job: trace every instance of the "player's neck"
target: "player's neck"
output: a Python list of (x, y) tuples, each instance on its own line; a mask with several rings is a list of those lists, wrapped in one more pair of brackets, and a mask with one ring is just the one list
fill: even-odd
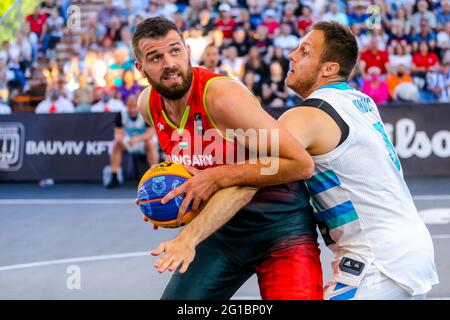
[(340, 83), (345, 81), (342, 77), (337, 76), (333, 77), (324, 79), (320, 79), (310, 90), (306, 96), (308, 96), (323, 86)]
[(163, 98), (162, 99), (164, 103), (164, 108), (167, 114), (171, 120), (175, 120), (174, 122), (178, 123), (181, 119), (187, 106), (188, 102), (192, 89), (192, 84), (190, 88), (182, 98), (175, 100), (171, 100)]

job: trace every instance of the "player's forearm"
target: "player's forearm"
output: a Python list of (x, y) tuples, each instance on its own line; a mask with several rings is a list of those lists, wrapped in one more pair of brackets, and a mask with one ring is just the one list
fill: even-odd
[(255, 188), (247, 187), (234, 186), (219, 190), (216, 194), (214, 194), (196, 218), (191, 221), (180, 233), (178, 237), (183, 240), (191, 242), (197, 245), (217, 230), (233, 217), (237, 212), (249, 202), (257, 191)]
[(258, 160), (258, 164), (236, 164), (216, 167), (210, 170), (216, 170), (217, 176), (217, 180), (221, 188), (229, 187), (234, 185), (259, 187), (282, 184), (300, 180), (308, 179), (312, 174), (314, 166), (312, 158), (307, 153), (300, 159), (290, 159), (274, 157), (266, 157)]

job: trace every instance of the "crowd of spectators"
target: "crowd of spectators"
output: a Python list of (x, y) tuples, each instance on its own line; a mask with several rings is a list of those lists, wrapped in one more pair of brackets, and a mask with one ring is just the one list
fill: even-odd
[(361, 57), (348, 83), (371, 96), (378, 104), (402, 100), (422, 102), (450, 102), (450, 0), (434, 1), (419, 0), (353, 1), (331, 0), (193, 0), (185, 1), (163, 0), (105, 0), (100, 10), (89, 15), (81, 27), (80, 42), (74, 45), (72, 56), (62, 65), (56, 61), (55, 48), (63, 35), (70, 0), (46, 0), (27, 18), (16, 39), (0, 47), (0, 101), (6, 105), (8, 101), (8, 93), (27, 90), (27, 80), (38, 65), (39, 57), (46, 56), (51, 60), (43, 71), (48, 86), (46, 99), (36, 108), (36, 112), (109, 111), (122, 110), (128, 96), (138, 94), (147, 83), (134, 68), (134, 59), (130, 44), (131, 36), (138, 23), (147, 17), (164, 16), (174, 21), (183, 32), (186, 42), (191, 48), (193, 64), (233, 77), (245, 83), (263, 105), (274, 107), (291, 107), (302, 101), (284, 85), (284, 79), (289, 67), (288, 53), (297, 47), (300, 40), (317, 20), (337, 21), (349, 26), (357, 37)]

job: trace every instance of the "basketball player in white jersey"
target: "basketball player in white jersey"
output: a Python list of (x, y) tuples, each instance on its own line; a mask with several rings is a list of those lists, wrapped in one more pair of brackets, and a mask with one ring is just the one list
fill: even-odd
[(325, 242), (335, 255), (332, 261), (333, 278), (325, 288), (325, 298), (333, 300), (344, 299), (421, 299), (438, 281), (434, 260), (434, 250), (430, 234), (418, 213), (403, 177), (401, 165), (394, 148), (386, 133), (376, 105), (370, 97), (348, 86), (346, 82), (357, 61), (358, 49), (354, 35), (345, 27), (337, 23), (321, 22), (314, 25), (312, 31), (303, 38), (298, 48), (290, 54), (290, 68), (285, 84), (305, 99), (300, 107), (294, 108), (283, 114), (279, 121), (305, 146), (314, 159), (315, 169), (313, 177), (307, 181), (320, 230)]
[[(422, 299), (438, 280), (434, 260), (434, 250), (430, 234), (418, 213), (403, 177), (402, 169), (394, 148), (385, 131), (376, 105), (370, 97), (348, 86), (346, 82), (356, 63), (358, 56), (356, 39), (349, 29), (335, 22), (318, 22), (302, 40), (298, 48), (290, 54), (290, 68), (285, 84), (305, 99), (300, 106), (285, 112), (279, 120), (312, 155), (315, 163), (314, 176), (306, 182), (311, 194), (317, 222), (325, 242), (335, 255), (332, 261), (333, 277), (325, 287), (325, 299), (335, 300), (356, 299)], [(225, 197), (217, 197), (208, 203), (209, 210), (205, 210), (180, 233), (183, 237), (183, 245), (176, 239), (161, 244), (159, 250), (166, 252), (170, 258), (166, 263), (174, 260), (183, 261), (185, 253), (193, 256), (196, 240), (205, 238), (215, 230), (235, 212), (235, 207), (223, 212), (217, 208), (239, 199), (239, 194), (235, 192)]]

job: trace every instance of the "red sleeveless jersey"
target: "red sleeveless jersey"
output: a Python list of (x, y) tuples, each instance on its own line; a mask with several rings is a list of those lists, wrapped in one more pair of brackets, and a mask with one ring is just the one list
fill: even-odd
[(148, 111), (149, 116), (156, 131), (160, 146), (170, 161), (192, 166), (201, 169), (227, 163), (233, 163), (236, 158), (237, 145), (233, 140), (225, 138), (225, 133), (220, 132), (208, 112), (206, 102), (206, 93), (211, 82), (217, 79), (228, 78), (224, 76), (199, 67), (193, 67), (193, 76), (192, 89), (187, 104), (185, 112), (180, 123), (179, 127), (172, 123), (165, 113), (163, 106), (163, 100), (161, 96), (157, 91), (150, 88)]

